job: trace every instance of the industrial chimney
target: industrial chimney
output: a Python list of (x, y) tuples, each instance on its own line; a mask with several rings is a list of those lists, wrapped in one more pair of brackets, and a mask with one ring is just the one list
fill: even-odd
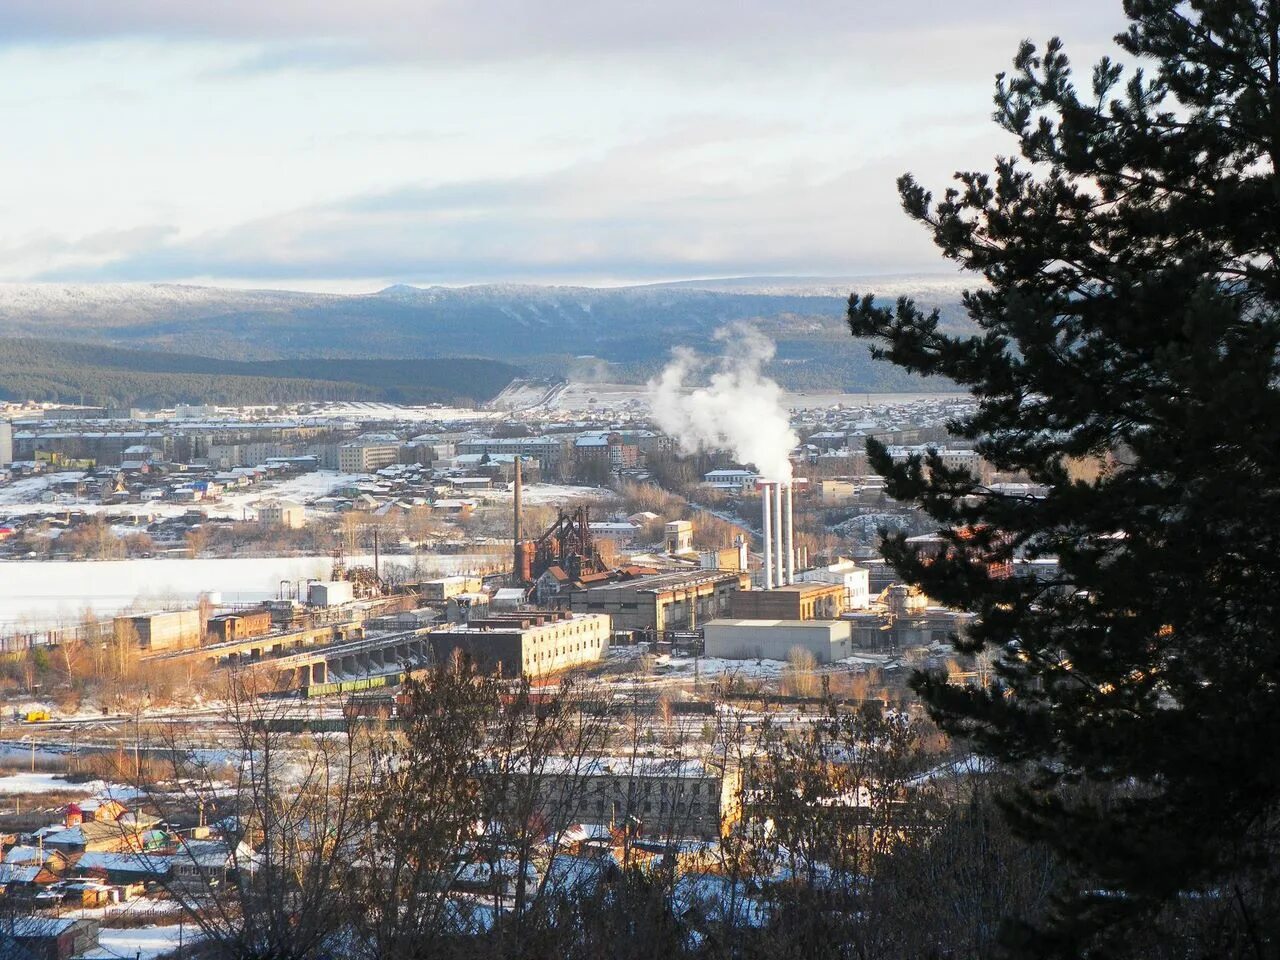
[(796, 563), (795, 532), (791, 524), (791, 484), (787, 483), (787, 584), (793, 584), (796, 580)]
[(763, 588), (767, 590), (772, 589), (774, 585), (773, 575), (773, 535), (771, 519), (770, 488), (771, 484), (763, 480), (760, 484), (761, 493), (762, 515), (763, 565), (764, 569)]
[(774, 556), (775, 570), (774, 579), (777, 586), (782, 586), (786, 584), (784, 573), (784, 521), (782, 507), (782, 482), (774, 484), (773, 497), (773, 515), (776, 541), (775, 542)]
[(513, 582), (520, 583), (523, 576), (523, 558), (524, 550), (522, 540), (522, 464), (521, 457), (517, 454), (514, 460), (513, 530)]

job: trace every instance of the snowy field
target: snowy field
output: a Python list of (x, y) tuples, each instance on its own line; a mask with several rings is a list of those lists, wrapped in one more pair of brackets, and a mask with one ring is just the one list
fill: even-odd
[(98, 949), (86, 952), (83, 956), (88, 960), (119, 960), (123, 958), (136, 958), (140, 960), (150, 960), (175, 951), (181, 946), (190, 946), (200, 935), (200, 928), (190, 923), (127, 929), (116, 929), (104, 928), (100, 930)]
[(225, 493), (218, 501), (189, 504), (160, 502), (104, 506), (100, 504), (76, 500), (44, 502), (40, 498), (57, 479), (79, 474), (49, 473), (23, 479), (0, 488), (0, 515), (16, 516), (20, 514), (47, 513), (68, 507), (89, 513), (99, 513), (109, 516), (145, 520), (169, 516), (179, 516), (194, 508), (211, 516), (238, 519), (253, 519), (257, 502), (268, 499), (285, 499), (305, 503), (324, 496), (359, 479), (361, 475), (345, 474), (334, 471), (315, 471), (284, 479), (279, 482), (265, 482), (249, 489)]
[[(126, 520), (145, 522), (158, 518), (181, 515), (190, 510), (201, 511), (212, 517), (236, 519), (255, 519), (257, 505), (260, 501), (282, 499), (307, 504), (359, 480), (367, 479), (367, 475), (347, 474), (331, 471), (315, 471), (288, 478), (278, 483), (266, 482), (247, 490), (226, 492), (219, 500), (192, 504), (166, 503), (139, 503), (105, 506), (92, 502), (74, 499), (45, 502), (40, 498), (57, 479), (80, 475), (66, 472), (43, 474), (0, 487), (0, 517), (52, 513), (68, 508)], [(610, 498), (616, 495), (608, 489), (548, 483), (532, 483), (525, 486), (525, 502), (531, 504), (554, 504), (589, 498)], [(486, 499), (510, 500), (510, 492), (485, 492)]]
[[(560, 484), (538, 483), (524, 485), (522, 496), (524, 505), (554, 505), (593, 500), (617, 500), (618, 494), (609, 488)], [(513, 498), (512, 490), (482, 491), (479, 498), (486, 502), (511, 503)]]
[(20, 773), (11, 775), (0, 776), (0, 795), (6, 796), (50, 793), (54, 792), (82, 794), (87, 797), (101, 793), (107, 788), (103, 780), (96, 780), (78, 783), (72, 783), (55, 774), (47, 773)]
[[(252, 603), (277, 597), (282, 581), (294, 582), (328, 578), (332, 560), (324, 555), (311, 557), (200, 559), (170, 558), (135, 559), (116, 561), (0, 561), (0, 629), (19, 627), (35, 628), (75, 622), (87, 609), (105, 617), (130, 608), (147, 609), (193, 605), (203, 593), (218, 595), (223, 603)], [(397, 565), (411, 568), (415, 563), (423, 576), (435, 576), (477, 570), (493, 561), (492, 557), (460, 553), (456, 555), (382, 556), (384, 570)], [(349, 565), (372, 565), (372, 557), (349, 556)]]
[(343, 402), (345, 403), (312, 404), (312, 415), (320, 413), (327, 417), (339, 417), (356, 420), (394, 421), (399, 422), (441, 422), (446, 423), (500, 418), (504, 416), (502, 412), (460, 407), (422, 406), (403, 406), (394, 404), (374, 402)]

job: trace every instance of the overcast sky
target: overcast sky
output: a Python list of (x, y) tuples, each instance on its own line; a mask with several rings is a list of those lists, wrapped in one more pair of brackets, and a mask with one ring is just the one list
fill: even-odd
[(924, 234), (899, 211), (893, 180), (908, 169), (938, 188), (956, 168), (984, 169), (1013, 146), (990, 122), (993, 75), (1007, 66), (1020, 40), (1061, 35), (1079, 69), (1106, 51), (1124, 20), (1117, 0), (502, 0), (5, 0), (0, 5), (0, 130), (0, 281), (189, 281), (315, 289), (371, 290), (390, 283), (509, 281), (610, 283), (717, 276), (903, 273), (946, 271)]

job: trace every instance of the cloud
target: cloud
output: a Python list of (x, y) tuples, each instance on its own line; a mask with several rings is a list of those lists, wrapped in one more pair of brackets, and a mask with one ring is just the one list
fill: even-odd
[[(1032, 35), (1063, 30), (1089, 43), (1117, 27), (1116, 0), (1081, 0), (1069, 6), (1047, 0), (913, 0), (808, 0), (796, 4), (773, 0), (644, 0), (374, 0), (221, 0), (215, 4), (157, 0), (7, 0), (0, 8), (0, 34), (11, 43), (142, 37), (276, 41), (340, 41), (354, 50), (363, 45), (395, 58), (455, 61), (521, 57), (605, 56), (622, 52), (682, 51), (714, 60), (728, 51), (795, 52), (841, 51), (853, 58), (875, 55), (876, 38), (884, 34), (966, 30), (991, 33), (1013, 27)], [(304, 47), (292, 57), (294, 65), (336, 52)], [(285, 64), (292, 58), (284, 53), (276, 63)]]
[(718, 162), (673, 161), (666, 136), (616, 149), (599, 160), (571, 165), (549, 174), (433, 185), (412, 184), (249, 221), (229, 229), (186, 239), (158, 229), (150, 245), (134, 245), (113, 259), (91, 250), (78, 264), (63, 252), (57, 265), (38, 274), (41, 280), (171, 280), (202, 276), (310, 279), (376, 277), (411, 281), (668, 279), (689, 276), (890, 271), (941, 265), (924, 232), (901, 215), (893, 185), (899, 170), (888, 160), (831, 172), (826, 164), (765, 170), (746, 182), (717, 179)]
[(941, 265), (923, 230), (904, 219), (892, 184), (905, 168), (940, 187), (953, 168), (989, 166), (991, 154), (1011, 146), (988, 125), (990, 76), (1008, 63), (1019, 38), (1063, 33), (1079, 60), (1123, 23), (1116, 0), (1083, 0), (1068, 6), (1041, 0), (801, 0), (645, 0), (218, 0), (6, 0), (0, 6), (0, 67), (21, 80), (7, 115), (25, 190), (0, 211), (0, 277), (78, 280), (361, 278), (456, 282), (479, 279), (643, 279), (755, 273), (841, 273), (924, 268)]

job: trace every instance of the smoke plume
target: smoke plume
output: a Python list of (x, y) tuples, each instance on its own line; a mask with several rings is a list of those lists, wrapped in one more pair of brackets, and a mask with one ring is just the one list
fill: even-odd
[[(800, 440), (791, 428), (778, 383), (762, 374), (763, 366), (774, 356), (775, 344), (753, 327), (741, 323), (718, 329), (714, 338), (725, 346), (721, 356), (712, 360), (684, 347), (673, 349), (673, 359), (648, 386), (654, 420), (661, 430), (676, 439), (682, 454), (720, 450), (731, 451), (739, 462), (754, 464), (765, 480), (790, 481), (792, 473), (788, 455)], [(707, 386), (689, 387), (690, 380), (700, 380), (710, 370)]]

